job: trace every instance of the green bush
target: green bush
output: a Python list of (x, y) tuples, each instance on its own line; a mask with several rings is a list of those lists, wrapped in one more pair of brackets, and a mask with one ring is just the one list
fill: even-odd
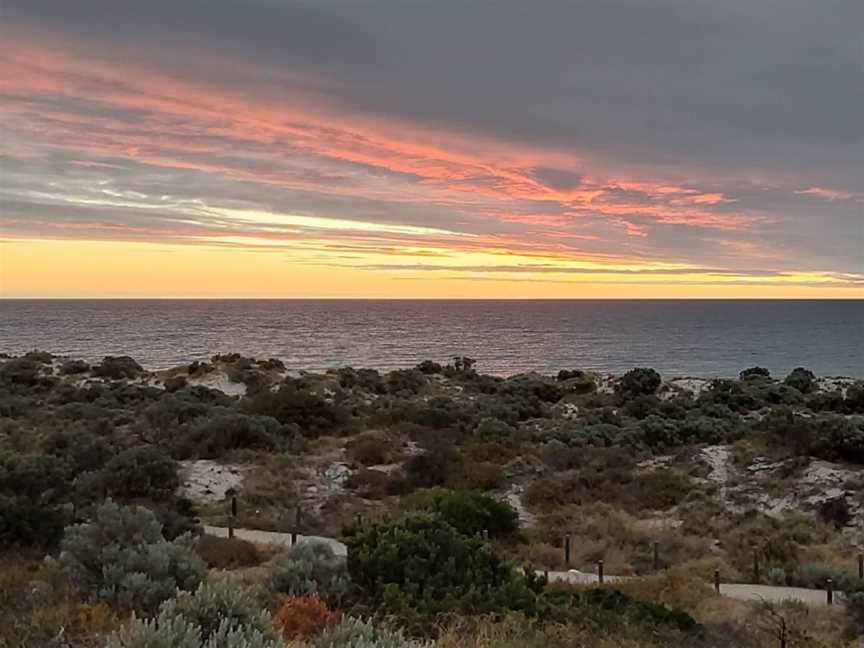
[(816, 384), (815, 375), (810, 371), (802, 367), (797, 367), (790, 372), (784, 380), (785, 384), (796, 389), (804, 394), (810, 393), (815, 388)]
[(337, 555), (329, 544), (319, 541), (303, 541), (273, 560), (271, 571), (270, 590), (292, 596), (307, 596), (315, 594), (332, 604), (339, 604), (346, 599), (352, 589), (345, 558)]
[[(590, 589), (584, 593), (573, 596), (569, 603), (570, 612), (568, 616), (575, 617), (584, 624), (606, 631), (629, 626), (639, 626), (655, 631), (669, 629), (693, 635), (702, 635), (703, 628), (686, 612), (655, 602), (638, 600), (615, 588), (600, 587)], [(560, 614), (560, 609), (552, 613)]]
[(0, 494), (0, 547), (31, 548), (51, 547), (58, 542), (62, 534), (65, 516), (59, 508), (44, 505), (29, 498), (11, 495)]
[(126, 356), (106, 356), (101, 363), (93, 368), (93, 372), (94, 376), (116, 380), (129, 379), (133, 379), (139, 376), (143, 373), (143, 369), (133, 358)]
[(444, 441), (439, 441), (434, 443), (424, 452), (414, 455), (406, 462), (405, 467), (406, 476), (410, 484), (415, 488), (430, 488), (443, 485), (459, 474), (461, 467), (461, 458), (454, 446)]
[(337, 370), (337, 376), (340, 386), (345, 389), (358, 389), (375, 394), (385, 394), (387, 391), (387, 386), (378, 371), (371, 369), (362, 369), (356, 370), (351, 367), (345, 367)]
[(78, 375), (90, 371), (90, 366), (87, 362), (80, 360), (69, 360), (60, 365), (59, 372), (62, 375)]
[(435, 514), (418, 512), (409, 514), (395, 521), (377, 522), (346, 528), (346, 539), (349, 550), (348, 567), (352, 580), (369, 603), (384, 612), (425, 615), (451, 612), (472, 613), (516, 610), (532, 613), (536, 612), (537, 596), (533, 581), (516, 573), (502, 555), (478, 537), (463, 535)]
[(165, 541), (155, 515), (145, 508), (120, 506), (110, 501), (98, 508), (92, 522), (67, 527), (61, 545), (61, 552), (56, 562), (59, 568), (80, 591), (91, 598), (113, 602), (125, 607), (153, 613), (162, 602), (174, 595), (177, 590), (194, 590), (204, 577), (206, 570), (204, 563), (194, 552), (194, 542), (191, 536), (184, 536), (172, 542)]
[(443, 368), (439, 363), (429, 360), (425, 360), (418, 364), (416, 368), (424, 374), (428, 375), (439, 374), (442, 372)]
[(273, 417), (282, 424), (296, 426), (303, 434), (312, 436), (334, 431), (348, 423), (350, 416), (346, 410), (337, 404), (314, 393), (303, 381), (286, 377), (277, 391), (263, 390), (244, 400), (243, 407), (247, 413)]
[(499, 391), (503, 394), (512, 396), (518, 399), (528, 399), (535, 398), (543, 402), (550, 403), (556, 403), (562, 398), (563, 392), (559, 386), (554, 383), (543, 378), (532, 375), (520, 376), (507, 380)]
[(418, 369), (399, 369), (389, 372), (386, 376), (386, 384), (388, 392), (392, 394), (410, 395), (417, 394), (426, 386), (427, 382), (426, 375)]
[(468, 491), (451, 491), (444, 494), (436, 495), (428, 508), (461, 533), (468, 535), (476, 535), (488, 530), (490, 537), (498, 537), (510, 534), (518, 530), (519, 520), (517, 512), (508, 504), (478, 492)]
[(641, 395), (650, 395), (656, 393), (662, 381), (660, 374), (652, 368), (636, 368), (627, 372), (617, 380), (614, 386), (615, 393), (621, 398), (626, 399), (632, 398)]
[(739, 379), (743, 381), (743, 380), (755, 378), (757, 379), (766, 378), (770, 378), (770, 371), (763, 367), (755, 366), (742, 370), (739, 374)]
[(401, 631), (390, 631), (376, 626), (370, 621), (347, 617), (340, 623), (326, 630), (314, 644), (315, 648), (433, 648), (434, 644), (414, 642), (405, 637)]
[(146, 498), (156, 500), (163, 500), (172, 497), (180, 484), (177, 464), (159, 449), (152, 446), (135, 446), (123, 451), (108, 462), (103, 469), (104, 484), (111, 496), (122, 499)]
[(201, 416), (176, 432), (170, 443), (173, 455), (179, 458), (191, 458), (218, 459), (231, 450), (240, 449), (276, 450), (282, 446), (287, 431), (273, 418), (266, 416), (251, 416), (234, 412), (220, 412), (212, 416)]
[(69, 473), (67, 464), (59, 458), (47, 454), (0, 451), (0, 546), (33, 547), (44, 547), (53, 545), (59, 538), (65, 518), (62, 505), (70, 495)]
[(488, 417), (484, 417), (479, 423), (475, 429), (474, 434), (483, 440), (494, 441), (511, 439), (516, 432), (515, 428), (507, 423), (496, 418)]

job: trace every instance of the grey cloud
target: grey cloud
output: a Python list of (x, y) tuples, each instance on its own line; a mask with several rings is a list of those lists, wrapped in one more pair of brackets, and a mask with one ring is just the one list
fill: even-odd
[[(727, 0), (590, 1), (552, 0), (532, 4), (518, 0), (430, 3), (379, 0), (235, 3), (224, 0), (130, 3), (96, 0), (85, 3), (60, 3), (50, 0), (18, 0), (6, 11), (10, 20), (76, 35), (84, 42), (108, 42), (118, 59), (148, 60), (182, 75), (216, 75), (200, 60), (227, 55), (251, 63), (320, 77), (322, 91), (348, 108), (568, 150), (637, 165), (682, 164), (729, 172), (762, 169), (802, 175), (852, 188), (864, 187), (864, 74), (860, 25), (864, 22), (864, 5), (858, 0)], [(279, 92), (278, 79), (270, 79), (259, 92)], [(261, 79), (219, 79), (222, 83), (254, 83)], [(185, 68), (176, 52), (189, 54)]]

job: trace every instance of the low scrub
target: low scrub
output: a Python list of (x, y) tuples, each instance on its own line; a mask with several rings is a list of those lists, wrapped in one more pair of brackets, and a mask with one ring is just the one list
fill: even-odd
[(209, 568), (226, 570), (251, 567), (258, 565), (262, 562), (262, 557), (256, 546), (251, 542), (237, 538), (226, 538), (208, 535), (203, 535), (198, 540), (195, 547), (198, 554), (205, 562)]
[(194, 539), (187, 535), (170, 542), (164, 539), (157, 518), (149, 511), (141, 507), (124, 507), (109, 501), (97, 509), (94, 520), (69, 527), (65, 531), (56, 565), (71, 582), (92, 599), (103, 600), (131, 609), (152, 612), (178, 590), (194, 590), (202, 580), (206, 569), (203, 562), (194, 551)]

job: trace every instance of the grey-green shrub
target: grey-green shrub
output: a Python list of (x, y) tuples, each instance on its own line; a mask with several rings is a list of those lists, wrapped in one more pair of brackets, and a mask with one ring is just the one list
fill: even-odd
[(352, 587), (345, 558), (337, 555), (329, 544), (319, 541), (304, 541), (274, 559), (270, 584), (272, 590), (292, 596), (308, 596), (316, 593), (331, 604), (337, 604), (344, 600)]
[(203, 638), (201, 629), (191, 622), (181, 617), (164, 619), (160, 617), (151, 621), (135, 619), (123, 629), (111, 635), (106, 642), (106, 648), (281, 648), (282, 644), (264, 635), (257, 629), (249, 626), (231, 627), (229, 620), (223, 620), (207, 640)]
[(187, 534), (169, 543), (162, 535), (161, 527), (153, 513), (143, 507), (121, 506), (109, 501), (98, 508), (92, 522), (66, 527), (56, 565), (83, 593), (95, 599), (110, 601), (129, 608), (149, 613), (155, 611), (162, 602), (172, 597), (177, 590), (193, 591), (206, 575), (206, 566), (194, 550), (192, 536)]
[(238, 585), (227, 579), (222, 581), (205, 582), (193, 593), (181, 593), (161, 605), (159, 616), (160, 620), (184, 619), (200, 629), (203, 640), (207, 641), (218, 631), (222, 624), (227, 622), (229, 629), (238, 628), (254, 629), (266, 638), (275, 638), (272, 631), (272, 620), (266, 608), (268, 602), (266, 593)]
[(432, 648), (433, 643), (418, 643), (405, 638), (401, 631), (392, 631), (374, 626), (370, 621), (348, 617), (338, 624), (325, 631), (315, 644), (315, 648)]

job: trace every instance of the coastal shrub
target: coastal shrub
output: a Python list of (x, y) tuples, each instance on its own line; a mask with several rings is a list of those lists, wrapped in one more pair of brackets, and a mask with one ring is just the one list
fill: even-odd
[(741, 381), (754, 378), (758, 379), (765, 378), (770, 378), (770, 371), (763, 367), (755, 366), (742, 370), (739, 374), (739, 378)]
[(511, 534), (518, 529), (519, 521), (518, 514), (510, 505), (478, 492), (457, 490), (436, 495), (428, 507), (432, 511), (458, 531), (467, 535), (477, 535), (487, 530), (491, 538)]
[(284, 643), (265, 635), (256, 629), (244, 626), (232, 627), (228, 618), (222, 621), (216, 631), (205, 640), (200, 629), (190, 622), (182, 618), (166, 619), (157, 618), (150, 620), (135, 619), (122, 629), (109, 636), (105, 644), (106, 648), (284, 648)]
[(180, 484), (177, 463), (159, 449), (152, 446), (134, 446), (121, 452), (105, 464), (102, 472), (104, 485), (110, 495), (120, 499), (146, 498), (156, 500), (171, 498)]
[(653, 369), (649, 368), (636, 368), (629, 371), (622, 376), (615, 382), (614, 387), (615, 392), (620, 398), (629, 399), (641, 395), (650, 395), (656, 393), (662, 381), (659, 373)]
[(345, 487), (355, 491), (362, 497), (373, 499), (380, 499), (391, 493), (391, 478), (389, 474), (379, 470), (369, 469), (365, 468), (354, 472), (345, 480)]
[(443, 369), (439, 363), (429, 360), (424, 360), (418, 364), (416, 368), (422, 373), (426, 375), (432, 375), (441, 373)]
[(316, 594), (332, 605), (338, 605), (346, 599), (351, 589), (351, 583), (345, 558), (337, 555), (328, 543), (320, 541), (303, 541), (277, 557), (272, 562), (270, 582), (270, 589), (274, 592), (285, 594), (289, 596), (310, 596)]
[(505, 484), (506, 478), (504, 470), (501, 465), (491, 462), (475, 461), (465, 459), (462, 463), (462, 476), (459, 482), (460, 487), (470, 490), (479, 490), (481, 491), (492, 490), (503, 487)]
[(395, 450), (398, 446), (388, 434), (377, 431), (368, 431), (353, 437), (346, 445), (347, 454), (351, 460), (364, 466), (387, 464), (392, 463), (396, 457)]
[(156, 402), (146, 407), (141, 414), (141, 425), (144, 437), (153, 442), (170, 444), (176, 431), (197, 418), (214, 412), (214, 407), (221, 405), (231, 405), (230, 401), (221, 403), (218, 395), (211, 401), (211, 393), (220, 394), (222, 398), (227, 398), (219, 392), (214, 392), (205, 388), (196, 387), (191, 389), (184, 389), (174, 393), (165, 394)]
[(847, 417), (835, 415), (830, 415), (812, 419), (812, 435), (811, 454), (830, 461), (842, 460), (859, 464), (864, 464), (864, 417)]
[(179, 592), (176, 597), (166, 600), (160, 608), (158, 618), (161, 623), (170, 623), (176, 620), (186, 621), (200, 631), (202, 641), (205, 644), (220, 631), (240, 629), (245, 633), (253, 633), (269, 639), (273, 637), (272, 620), (264, 607), (265, 601), (261, 593), (251, 588), (242, 586), (228, 579), (202, 583), (194, 592)]
[(849, 525), (852, 520), (852, 513), (847, 498), (844, 495), (826, 500), (820, 504), (817, 509), (817, 514), (822, 521), (832, 526), (839, 531)]
[(392, 631), (370, 621), (348, 617), (340, 623), (326, 630), (320, 638), (314, 643), (314, 648), (433, 648), (433, 644), (416, 642), (406, 638), (400, 630)]
[(285, 640), (297, 640), (308, 639), (319, 635), (329, 626), (338, 621), (338, 614), (331, 612), (327, 605), (318, 595), (314, 594), (310, 596), (298, 597), (280, 597), (278, 610), (274, 616), (273, 621), (277, 634)]
[(179, 458), (218, 459), (231, 450), (240, 449), (275, 450), (282, 446), (287, 430), (276, 420), (267, 416), (254, 416), (233, 412), (219, 413), (212, 416), (202, 416), (177, 431), (170, 442), (172, 453)]
[(189, 384), (187, 376), (178, 375), (180, 376), (173, 376), (166, 378), (163, 382), (163, 387), (167, 393), (174, 393), (186, 388)]
[(56, 544), (60, 539), (66, 517), (58, 507), (44, 505), (30, 498), (12, 495), (0, 494), (0, 547), (12, 547), (24, 549), (50, 547)]
[(346, 541), (349, 549), (348, 567), (352, 580), (364, 597), (376, 608), (390, 613), (411, 612), (423, 615), (450, 612), (475, 613), (508, 610), (535, 611), (537, 602), (532, 581), (516, 574), (503, 556), (477, 536), (465, 536), (434, 513), (414, 512), (393, 521), (375, 522), (346, 528)]
[(206, 535), (202, 535), (197, 541), (195, 547), (197, 553), (205, 562), (209, 568), (226, 570), (250, 567), (260, 564), (263, 560), (258, 549), (253, 543), (237, 538), (229, 538)]
[(679, 472), (668, 469), (661, 469), (639, 475), (636, 480), (635, 487), (644, 507), (648, 509), (665, 510), (681, 503), (693, 488), (693, 484), (687, 476)]
[(325, 399), (315, 393), (301, 380), (286, 378), (276, 391), (264, 390), (246, 398), (242, 405), (246, 413), (272, 417), (283, 424), (296, 426), (305, 435), (315, 436), (336, 430), (348, 423), (350, 416), (348, 412), (334, 401)]
[(192, 501), (186, 498), (176, 496), (159, 501), (147, 501), (146, 506), (156, 517), (162, 528), (162, 534), (168, 540), (173, 540), (185, 534), (191, 534), (195, 536), (200, 536), (203, 530), (197, 517), (197, 512)]
[(22, 357), (24, 359), (49, 366), (54, 360), (55, 356), (49, 352), (37, 350), (26, 352)]
[(345, 389), (352, 389), (356, 388), (374, 394), (383, 394), (387, 393), (387, 385), (379, 372), (373, 369), (355, 369), (351, 367), (345, 367), (337, 370), (336, 375), (341, 387)]
[(504, 421), (491, 417), (484, 417), (478, 424), (474, 431), (474, 435), (485, 441), (498, 441), (511, 439), (516, 432), (515, 428)]
[(735, 412), (744, 413), (762, 408), (762, 403), (750, 392), (745, 390), (741, 382), (727, 379), (716, 379), (711, 381), (707, 387), (701, 391), (696, 403), (702, 408), (719, 405), (724, 406)]
[(106, 356), (99, 365), (93, 366), (93, 375), (97, 377), (105, 378), (113, 380), (134, 379), (143, 374), (143, 368), (132, 358), (128, 356)]
[(631, 625), (658, 630), (663, 628), (676, 630), (686, 634), (699, 635), (703, 632), (702, 627), (688, 614), (682, 610), (671, 608), (658, 602), (637, 600), (619, 589), (607, 587), (591, 588), (582, 594), (575, 597), (571, 604), (577, 613), (584, 615), (586, 621), (606, 631)]
[(398, 369), (390, 372), (386, 375), (386, 385), (389, 393), (399, 395), (409, 395), (418, 394), (426, 385), (427, 379), (424, 373), (418, 369)]
[(810, 393), (816, 387), (816, 379), (814, 374), (810, 371), (802, 367), (797, 367), (788, 374), (784, 380), (784, 384), (796, 389), (804, 394)]
[(859, 413), (864, 414), (864, 381), (857, 381), (849, 386), (846, 391), (846, 395), (844, 401), (844, 406), (847, 412), (852, 413)]
[(68, 462), (69, 469), (74, 474), (101, 469), (118, 451), (119, 442), (114, 436), (113, 426), (106, 418), (89, 425), (81, 425), (59, 430), (53, 430), (47, 433), (43, 439), (41, 445), (43, 452)]
[(39, 453), (20, 453), (12, 451), (0, 451), (0, 545), (23, 547), (44, 547), (53, 545), (59, 538), (65, 517), (61, 506), (70, 497), (68, 464), (53, 455)]
[(54, 382), (44, 374), (44, 368), (42, 364), (33, 360), (25, 358), (16, 358), (8, 360), (0, 365), (0, 385), (4, 385), (19, 391), (23, 389), (41, 389), (50, 387)]
[(0, 451), (0, 492), (27, 498), (39, 502), (48, 502), (62, 499), (67, 482), (67, 467), (63, 461), (52, 455), (40, 453), (19, 453), (11, 451)]
[(501, 394), (509, 395), (521, 400), (533, 397), (547, 403), (556, 403), (562, 398), (563, 392), (559, 386), (543, 378), (531, 375), (532, 376), (520, 376), (506, 380), (500, 389)]
[(405, 467), (406, 478), (413, 488), (430, 488), (443, 485), (451, 481), (459, 475), (461, 470), (461, 457), (455, 447), (445, 440), (438, 440), (431, 443), (429, 447), (422, 452), (414, 455), (406, 462)]
[(69, 360), (62, 363), (59, 368), (59, 373), (66, 376), (73, 375), (78, 375), (89, 372), (91, 368), (89, 364), (82, 360)]
[(97, 508), (93, 521), (66, 528), (56, 565), (80, 591), (94, 599), (104, 600), (132, 609), (153, 613), (162, 602), (173, 596), (176, 590), (194, 590), (202, 580), (206, 569), (203, 561), (194, 553), (194, 540), (188, 535), (169, 542), (162, 536), (160, 525), (153, 513), (141, 507), (124, 507), (110, 501)]

